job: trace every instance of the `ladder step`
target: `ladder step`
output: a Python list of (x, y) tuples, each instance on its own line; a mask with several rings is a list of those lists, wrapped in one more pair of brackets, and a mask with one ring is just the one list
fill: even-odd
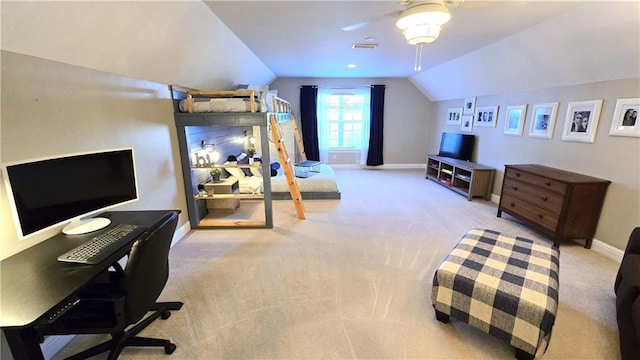
[[(271, 132), (278, 154), (280, 160), (283, 164), (284, 173), (288, 182), (289, 190), (299, 219), (305, 219), (304, 211), (305, 212), (297, 182), (295, 180), (292, 162), (288, 155), (280, 126), (276, 116), (271, 115), (269, 119), (271, 127)], [(296, 121), (292, 119), (291, 121)]]

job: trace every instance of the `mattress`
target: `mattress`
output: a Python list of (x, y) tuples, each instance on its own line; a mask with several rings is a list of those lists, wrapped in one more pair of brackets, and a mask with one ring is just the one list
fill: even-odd
[[(339, 198), (339, 188), (337, 183), (335, 174), (331, 166), (325, 164), (321, 164), (312, 168), (300, 167), (295, 167), (297, 184), (304, 200), (306, 194), (329, 193), (333, 195), (324, 198)], [(258, 176), (244, 176), (239, 179), (239, 189), (240, 193), (261, 193), (263, 189), (263, 179)], [(276, 176), (271, 176), (271, 182), (272, 194), (284, 193), (289, 194), (289, 189), (285, 174), (281, 168)], [(318, 195), (313, 198), (321, 198)]]
[[(251, 101), (246, 98), (212, 98), (208, 99), (193, 99), (193, 112), (197, 113), (216, 112), (251, 112)], [(181, 112), (188, 112), (187, 100), (184, 99), (179, 102), (179, 108)], [(254, 101), (255, 103), (257, 112), (264, 112), (259, 101)]]

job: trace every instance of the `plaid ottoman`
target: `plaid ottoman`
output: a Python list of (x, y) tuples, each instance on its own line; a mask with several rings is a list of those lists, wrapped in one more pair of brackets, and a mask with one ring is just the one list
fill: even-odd
[(558, 306), (558, 296), (559, 250), (555, 247), (539, 245), (528, 239), (507, 236), (491, 230), (474, 229), (465, 234), (461, 240), (438, 268), (433, 279), (432, 301), (438, 320), (446, 324), (451, 316), (480, 330), (510, 343), (516, 350), (516, 359), (532, 359), (545, 353), (548, 345)]

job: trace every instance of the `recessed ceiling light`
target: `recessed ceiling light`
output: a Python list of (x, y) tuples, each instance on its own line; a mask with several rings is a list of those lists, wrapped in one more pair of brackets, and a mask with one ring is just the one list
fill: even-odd
[(347, 68), (350, 69), (354, 69), (358, 66), (356, 64), (350, 63), (351, 64), (347, 64)]

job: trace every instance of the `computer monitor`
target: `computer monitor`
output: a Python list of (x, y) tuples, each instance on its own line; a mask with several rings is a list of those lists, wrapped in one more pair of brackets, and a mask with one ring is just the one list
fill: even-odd
[(98, 230), (109, 225), (110, 219), (89, 216), (113, 207), (138, 200), (138, 195), (133, 148), (124, 148), (93, 152), (81, 153), (13, 163), (2, 166), (8, 197), (18, 234), (20, 239), (34, 235), (64, 224), (63, 233), (71, 235), (87, 233)]

